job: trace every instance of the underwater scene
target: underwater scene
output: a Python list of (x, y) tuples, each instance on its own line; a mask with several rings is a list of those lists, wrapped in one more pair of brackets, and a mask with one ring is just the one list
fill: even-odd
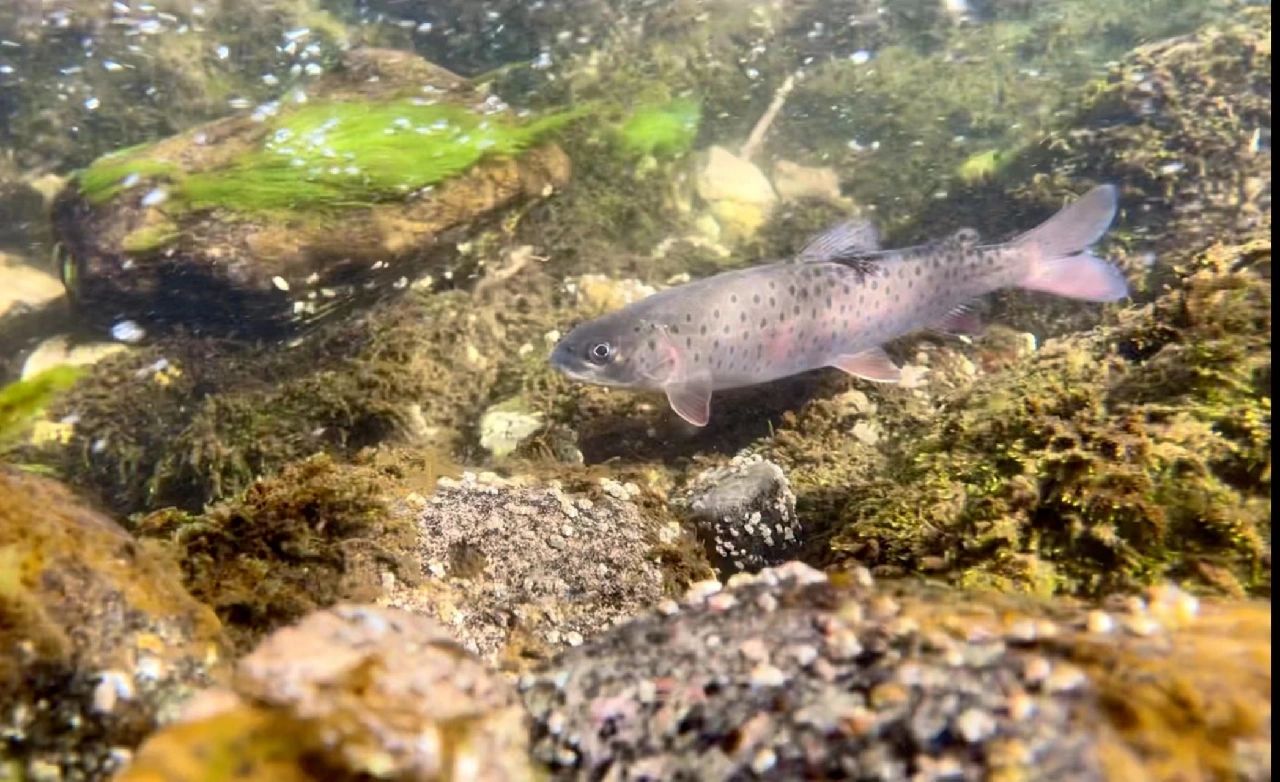
[(1271, 780), (1271, 6), (1246, 0), (0, 0), (0, 782), (311, 782), (325, 780), (1079, 780)]

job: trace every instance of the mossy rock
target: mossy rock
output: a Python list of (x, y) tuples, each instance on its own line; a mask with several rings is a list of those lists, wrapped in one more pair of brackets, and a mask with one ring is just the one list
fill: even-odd
[(60, 768), (66, 779), (97, 779), (117, 766), (121, 757), (175, 710), (182, 700), (223, 673), (227, 649), (218, 619), (183, 588), (177, 569), (158, 547), (134, 539), (112, 521), (89, 508), (57, 482), (0, 466), (0, 702), (7, 757), (28, 768)]
[(1085, 335), (1052, 341), (1030, 359), (981, 380), (947, 401), (945, 411), (903, 442), (878, 477), (851, 488), (832, 548), (893, 574), (940, 570), (960, 584), (1101, 595), (1170, 577), (1229, 594), (1270, 593), (1270, 240), (1262, 235), (1244, 246), (1213, 246), (1181, 269), (1179, 285), (1148, 308), (1124, 314), (1119, 324)]
[(168, 139), (106, 155), (76, 174), (54, 203), (54, 225), (64, 251), (63, 274), (71, 297), (88, 321), (103, 327), (127, 319), (143, 324), (182, 324), (206, 333), (270, 336), (400, 289), (434, 267), (441, 275), (456, 259), (449, 248), (432, 250), (452, 228), (459, 237), (484, 217), (520, 201), (545, 197), (569, 181), (569, 160), (546, 136), (582, 112), (552, 112), (531, 120), (519, 119), (457, 77), (404, 53), (362, 49), (347, 55), (344, 66), (316, 85), (304, 103), (282, 100), (272, 112), (235, 116), (195, 127)]
[(382, 572), (391, 572), (412, 583), (418, 570), (409, 562), (416, 535), (409, 521), (390, 515), (380, 491), (384, 477), (375, 469), (336, 465), (326, 457), (320, 456), (291, 465), (276, 477), (259, 481), (237, 498), (213, 506), (198, 516), (174, 510), (160, 511), (140, 519), (137, 529), (141, 537), (165, 542), (181, 565), (187, 589), (217, 612), (237, 649), (246, 650), (264, 635), (311, 612), (343, 600), (372, 600), (381, 594)]

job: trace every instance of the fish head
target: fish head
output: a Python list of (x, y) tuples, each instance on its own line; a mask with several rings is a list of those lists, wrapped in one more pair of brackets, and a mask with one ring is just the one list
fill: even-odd
[(558, 342), (551, 353), (550, 362), (554, 368), (574, 380), (597, 385), (630, 388), (658, 388), (666, 381), (671, 362), (668, 339), (661, 327), (627, 316), (625, 310), (578, 325)]

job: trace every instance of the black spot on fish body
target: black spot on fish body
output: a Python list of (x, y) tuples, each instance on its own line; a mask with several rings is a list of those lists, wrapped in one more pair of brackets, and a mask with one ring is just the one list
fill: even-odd
[(707, 329), (708, 331), (707, 325), (703, 324), (700, 328), (700, 333), (705, 336), (707, 333)]
[(686, 323), (692, 323), (693, 317), (694, 316), (690, 313), (686, 313), (685, 317)]
[(692, 337), (686, 337), (686, 348), (690, 348), (691, 350), (692, 344)]
[(650, 351), (656, 350), (656, 340), (652, 339), (647, 340), (647, 345)]
[(870, 289), (874, 291), (878, 289), (878, 282), (873, 280), (870, 285)]
[(795, 296), (796, 292), (796, 286), (793, 284), (788, 286), (788, 292), (790, 296)]
[(767, 327), (767, 319), (765, 318), (761, 318), (760, 323), (760, 328), (763, 329)]
[(800, 306), (798, 305), (794, 305), (792, 309), (793, 309), (793, 315), (797, 317), (800, 313)]
[(713, 311), (713, 317), (718, 320), (721, 316), (720, 311), (718, 308)]
[(738, 298), (736, 294), (732, 294), (731, 297), (731, 303), (735, 303), (735, 305), (738, 301)]
[(761, 302), (761, 298), (759, 294), (754, 294), (753, 297), (753, 303), (758, 304)]
[(769, 306), (772, 307), (776, 307), (776, 302), (775, 297), (771, 296), (770, 295), (768, 302)]

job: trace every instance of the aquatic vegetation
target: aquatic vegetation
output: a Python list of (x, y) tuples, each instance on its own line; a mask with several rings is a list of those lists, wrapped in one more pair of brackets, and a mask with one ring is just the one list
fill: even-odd
[(322, 455), (292, 464), (278, 476), (254, 483), (241, 495), (194, 515), (173, 509), (159, 511), (137, 521), (137, 535), (166, 542), (182, 568), (184, 583), (194, 596), (215, 610), (237, 650), (247, 649), (267, 632), (293, 622), (312, 610), (340, 601), (369, 599), (377, 593), (382, 572), (389, 569), (412, 581), (415, 571), (407, 559), (414, 537), (408, 521), (396, 521), (387, 513), (379, 492), (379, 474), (367, 468), (340, 466)]
[(22, 429), (34, 419), (60, 395), (70, 389), (84, 374), (84, 369), (76, 366), (63, 365), (53, 367), (25, 380), (18, 380), (0, 388), (0, 448), (14, 444)]
[(690, 150), (697, 135), (701, 116), (701, 107), (698, 101), (690, 98), (677, 98), (667, 102), (643, 105), (635, 108), (619, 126), (616, 132), (619, 143), (626, 154), (635, 156), (652, 155), (667, 157), (677, 157)]
[(1003, 4), (992, 7), (992, 20), (956, 26), (935, 11), (932, 27), (925, 13), (912, 30), (867, 32), (846, 46), (867, 46), (865, 60), (844, 53), (816, 64), (794, 92), (767, 148), (791, 160), (836, 163), (848, 195), (860, 204), (875, 204), (885, 233), (903, 232), (914, 240), (925, 238), (920, 228), (935, 223), (919, 219), (922, 211), (943, 211), (936, 202), (939, 193), (948, 193), (944, 207), (954, 215), (958, 192), (966, 182), (981, 181), (997, 162), (1002, 167), (1047, 132), (1062, 128), (1062, 112), (1072, 112), (1093, 81), (1104, 74), (1101, 64), (1122, 57), (1138, 42), (1187, 32), (1231, 9), (1232, 4), (1163, 0), (1140, 4), (1117, 4), (1099, 0), (1081, 0), (1060, 6)]
[(182, 209), (227, 209), (236, 212), (349, 208), (402, 199), (417, 190), (437, 184), (470, 168), (487, 155), (515, 155), (543, 136), (584, 113), (580, 109), (551, 114), (526, 123), (481, 114), (459, 106), (408, 99), (379, 102), (317, 102), (291, 108), (265, 123), (260, 146), (223, 165), (205, 170), (185, 171), (175, 162), (149, 157), (150, 146), (99, 159), (78, 176), (79, 190), (91, 203), (100, 204), (120, 194), (125, 187), (162, 187), (167, 203)]
[[(947, 410), (901, 446), (879, 477), (853, 490), (831, 543), (833, 550), (898, 573), (940, 568), (965, 585), (1097, 595), (1165, 578), (1176, 578), (1236, 594), (1269, 591), (1270, 357), (1270, 284), (1262, 272), (1270, 263), (1270, 241), (1260, 237), (1246, 246), (1213, 246), (1181, 270), (1181, 284), (1149, 309), (1097, 334), (1051, 341), (1029, 361), (983, 380), (947, 403)], [(1137, 363), (1122, 357), (1135, 351), (1149, 357)]]

